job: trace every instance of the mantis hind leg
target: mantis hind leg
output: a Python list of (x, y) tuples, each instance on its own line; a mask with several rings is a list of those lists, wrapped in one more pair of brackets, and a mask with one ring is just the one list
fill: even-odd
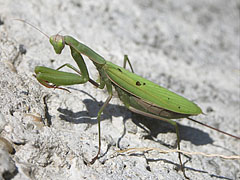
[(126, 63), (128, 62), (129, 65), (132, 72), (133, 74), (134, 72), (134, 71), (130, 61), (127, 55), (124, 55), (123, 69), (124, 67), (126, 70)]
[[(147, 112), (142, 111), (130, 106), (129, 108), (128, 106), (129, 110), (131, 110), (133, 112), (143, 115), (147, 117), (158, 119), (169, 123), (175, 127), (177, 138), (177, 147), (179, 151), (180, 149), (180, 135), (178, 126), (176, 122), (170, 119), (164, 118)], [(186, 176), (184, 167), (182, 161), (181, 157), (181, 153), (179, 152), (178, 151), (178, 156), (180, 164), (181, 169), (185, 178), (188, 179), (190, 179)]]
[[(170, 121), (166, 121), (168, 122), (174, 126), (176, 131), (177, 139), (177, 147), (179, 151), (180, 149), (180, 135), (178, 126), (176, 122), (171, 120), (168, 120)], [(186, 175), (184, 167), (182, 161), (181, 157), (181, 153), (179, 152), (178, 151), (178, 156), (180, 164), (181, 169), (185, 178), (188, 179), (189, 179)]]

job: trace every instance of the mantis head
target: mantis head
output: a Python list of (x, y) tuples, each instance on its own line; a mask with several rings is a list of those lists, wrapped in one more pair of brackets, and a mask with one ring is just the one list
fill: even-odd
[(54, 35), (49, 38), (49, 40), (52, 45), (54, 49), (57, 54), (61, 54), (62, 51), (65, 45), (64, 37), (60, 35), (56, 34), (58, 35)]

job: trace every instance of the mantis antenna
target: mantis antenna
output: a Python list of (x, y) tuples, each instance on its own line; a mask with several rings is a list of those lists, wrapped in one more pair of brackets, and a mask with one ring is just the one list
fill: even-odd
[(13, 19), (19, 21), (20, 21), (27, 24), (35, 29), (45, 36), (49, 39), (50, 37), (45, 33), (41, 30), (35, 26), (31, 24), (24, 20), (20, 19)]

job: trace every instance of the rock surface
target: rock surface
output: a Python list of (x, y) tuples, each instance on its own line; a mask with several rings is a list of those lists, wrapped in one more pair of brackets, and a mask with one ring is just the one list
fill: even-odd
[[(55, 54), (48, 40), (45, 36), (28, 25), (13, 19), (23, 19), (50, 35), (59, 33), (73, 36), (96, 51), (106, 59), (118, 65), (122, 65), (123, 55), (128, 54), (134, 69), (136, 73), (193, 101), (201, 107), (206, 115), (200, 115), (193, 118), (199, 121), (236, 135), (240, 135), (240, 100), (239, 22), (239, 2), (220, 0), (206, 1), (184, 0), (174, 1), (152, 0), (148, 1), (136, 0), (110, 1), (112, 0), (88, 1), (68, 0), (36, 1), (0, 0), (0, 109), (1, 113), (0, 124), (1, 136), (9, 141), (15, 150), (14, 154), (10, 154), (5, 150), (1, 149), (0, 168), (0, 177), (4, 179), (72, 179), (185, 179), (179, 168), (179, 161), (176, 153), (163, 154), (156, 151), (145, 153), (141, 152), (130, 155), (115, 155), (116, 150), (120, 149), (148, 147), (166, 149), (173, 148), (176, 143), (176, 136), (171, 125), (152, 119), (133, 114), (127, 110), (117, 98), (113, 98), (103, 114), (101, 123), (102, 133), (102, 157), (93, 165), (89, 166), (84, 163), (85, 159), (89, 160), (96, 154), (98, 145), (98, 136), (96, 116), (99, 109), (107, 97), (107, 91), (95, 89), (90, 83), (68, 87), (71, 93), (60, 90), (47, 89), (39, 84), (33, 76), (35, 66), (40, 65), (56, 68), (65, 63), (75, 64), (67, 47), (61, 55)], [(193, 152), (202, 152), (210, 154), (240, 155), (240, 141), (224, 135), (185, 119), (178, 120), (180, 129), (182, 150)], [(183, 156), (187, 175), (192, 179), (240, 179), (240, 169), (239, 160), (226, 160), (215, 157), (211, 158), (198, 155)], [(90, 61), (86, 58), (87, 65), (92, 78), (97, 80), (97, 71)]]

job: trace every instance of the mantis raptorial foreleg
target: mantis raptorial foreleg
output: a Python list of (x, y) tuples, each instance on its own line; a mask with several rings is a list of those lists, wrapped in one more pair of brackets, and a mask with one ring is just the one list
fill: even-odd
[[(64, 64), (55, 70), (59, 70), (58, 71), (64, 67), (67, 67), (73, 70), (77, 73), (81, 75), (81, 72), (73, 66), (71, 64), (67, 63), (65, 64)], [(89, 82), (95, 86), (95, 87), (99, 87), (99, 85), (96, 81), (92, 80), (89, 76)]]

